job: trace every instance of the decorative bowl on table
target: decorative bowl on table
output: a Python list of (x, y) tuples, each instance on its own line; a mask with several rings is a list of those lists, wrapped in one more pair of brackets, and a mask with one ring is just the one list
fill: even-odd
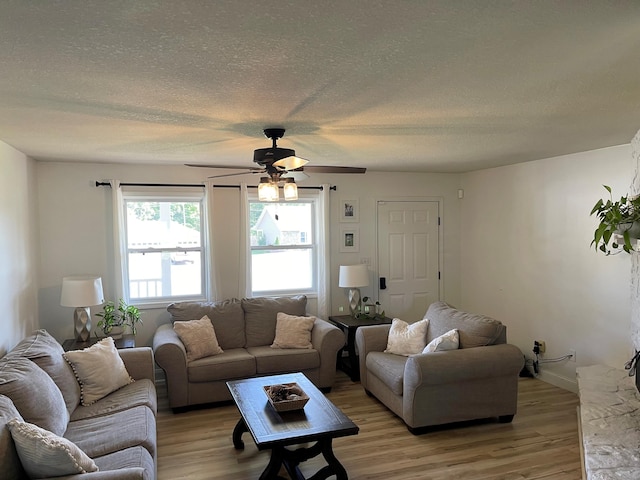
[(274, 408), (276, 411), (281, 412), (299, 410), (303, 409), (309, 398), (297, 383), (282, 383), (284, 384), (268, 385), (263, 387), (269, 402)]

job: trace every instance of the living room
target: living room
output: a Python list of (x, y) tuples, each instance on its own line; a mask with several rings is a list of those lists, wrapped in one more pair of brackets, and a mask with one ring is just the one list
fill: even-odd
[[(591, 104), (591, 115), (619, 125), (614, 112), (624, 103), (632, 108), (615, 137), (607, 130), (598, 144), (590, 139), (581, 150), (573, 147), (575, 131), (522, 125), (520, 134), (541, 146), (527, 150), (527, 162), (498, 161), (501, 156), (515, 155), (514, 150), (496, 153), (493, 166), (413, 169), (395, 160), (392, 164), (369, 165), (364, 176), (313, 174), (303, 185), (329, 184), (337, 188), (330, 192), (330, 313), (336, 314), (349, 303), (344, 289), (338, 287), (338, 266), (376, 258), (376, 203), (399, 198), (438, 198), (442, 211), (440, 298), (462, 309), (495, 317), (507, 325), (508, 339), (531, 359), (534, 339), (546, 341), (545, 358), (556, 358), (575, 350), (575, 361), (541, 364), (538, 379), (577, 393), (576, 367), (603, 363), (620, 369), (631, 356), (632, 274), (631, 256), (624, 254), (606, 257), (590, 246), (597, 220), (588, 214), (596, 201), (606, 195), (602, 185), (610, 185), (616, 197), (629, 192), (637, 172), (631, 141), (640, 127), (637, 86), (622, 101), (602, 96), (601, 103)], [(0, 355), (6, 352), (35, 328), (45, 328), (60, 341), (73, 336), (72, 312), (59, 304), (63, 276), (75, 274), (97, 274), (103, 278), (105, 298), (115, 300), (111, 188), (94, 186), (96, 181), (113, 180), (150, 183), (200, 183), (217, 171), (186, 167), (180, 162), (137, 162), (79, 159), (74, 156), (49, 158), (35, 153), (42, 130), (34, 131), (33, 151), (15, 145), (30, 145), (28, 129), (19, 133), (8, 126), (0, 136), (1, 193), (0, 212), (0, 298), (5, 306), (4, 327), (0, 333)], [(240, 202), (237, 189), (211, 189), (215, 205), (211, 212), (211, 227), (217, 278), (215, 299), (238, 297), (239, 269)], [(340, 252), (340, 199), (357, 198), (359, 206), (359, 251)], [(165, 308), (146, 309), (136, 343), (150, 346), (155, 329), (169, 319)], [(261, 146), (261, 118), (254, 121), (255, 139), (246, 134), (237, 148), (246, 153), (244, 162), (250, 166), (252, 149)], [(258, 184), (255, 177), (216, 178), (215, 184)], [(627, 41), (619, 51), (615, 66), (624, 63), (624, 53), (637, 52), (637, 42)], [(567, 148), (552, 155), (541, 153), (546, 142), (567, 144)], [(516, 127), (506, 121), (495, 122), (506, 134)], [(512, 109), (531, 109), (522, 95)], [(565, 100), (582, 112), (580, 95)], [(377, 297), (377, 290), (370, 286), (362, 289), (363, 296)], [(288, 134), (281, 141), (283, 147), (295, 142), (295, 133)], [(10, 124), (11, 109), (3, 109), (3, 126)], [(466, 139), (480, 146), (484, 140), (481, 133)], [(306, 156), (319, 165), (327, 161), (309, 152)], [(316, 299), (310, 298), (310, 314), (316, 312)], [(413, 136), (398, 136), (402, 144), (410, 143)], [(621, 23), (620, 34), (635, 30)], [(503, 77), (521, 81), (522, 74)], [(287, 123), (284, 115), (272, 121)], [(65, 141), (70, 141), (75, 135), (68, 132)], [(303, 144), (296, 151), (305, 156)], [(586, 130), (594, 139), (597, 132)]]

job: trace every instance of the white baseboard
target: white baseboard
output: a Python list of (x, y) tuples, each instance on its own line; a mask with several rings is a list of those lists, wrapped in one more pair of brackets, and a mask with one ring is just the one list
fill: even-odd
[(570, 391), (577, 394), (578, 390), (577, 379), (570, 379), (550, 372), (546, 372), (542, 371), (535, 377), (541, 380), (563, 389)]

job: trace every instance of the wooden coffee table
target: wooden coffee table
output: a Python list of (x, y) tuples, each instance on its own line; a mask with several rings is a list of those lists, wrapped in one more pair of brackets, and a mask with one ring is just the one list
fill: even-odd
[[(256, 445), (259, 450), (271, 449), (270, 460), (259, 480), (282, 479), (278, 474), (283, 465), (293, 480), (305, 480), (297, 465), (322, 453), (327, 464), (311, 477), (314, 480), (325, 479), (334, 474), (337, 480), (348, 480), (347, 472), (334, 455), (332, 448), (332, 438), (358, 434), (359, 427), (355, 424), (319, 391), (307, 377), (300, 373), (294, 373), (231, 381), (226, 383), (240, 413), (241, 417), (233, 431), (233, 441), (235, 449), (244, 449), (244, 444), (241, 437), (244, 432), (250, 432)], [(310, 398), (303, 410), (278, 413), (269, 402), (264, 390), (263, 386), (296, 382)], [(285, 447), (307, 442), (317, 442), (309, 447), (303, 447), (291, 450)]]

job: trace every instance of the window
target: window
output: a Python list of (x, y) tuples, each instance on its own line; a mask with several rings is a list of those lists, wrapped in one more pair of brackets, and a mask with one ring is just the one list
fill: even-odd
[(122, 273), (124, 295), (132, 304), (159, 303), (178, 300), (205, 299), (206, 277), (205, 272), (206, 260), (204, 217), (204, 192), (200, 188), (198, 192), (182, 192), (176, 191), (158, 192), (153, 194), (122, 190), (123, 234), (121, 241), (123, 246)]
[(317, 242), (314, 225), (316, 199), (301, 199), (297, 202), (277, 203), (250, 200), (249, 207), (250, 246), (251, 254), (251, 290), (254, 295), (298, 293), (312, 293), (317, 291), (316, 271), (317, 267)]

